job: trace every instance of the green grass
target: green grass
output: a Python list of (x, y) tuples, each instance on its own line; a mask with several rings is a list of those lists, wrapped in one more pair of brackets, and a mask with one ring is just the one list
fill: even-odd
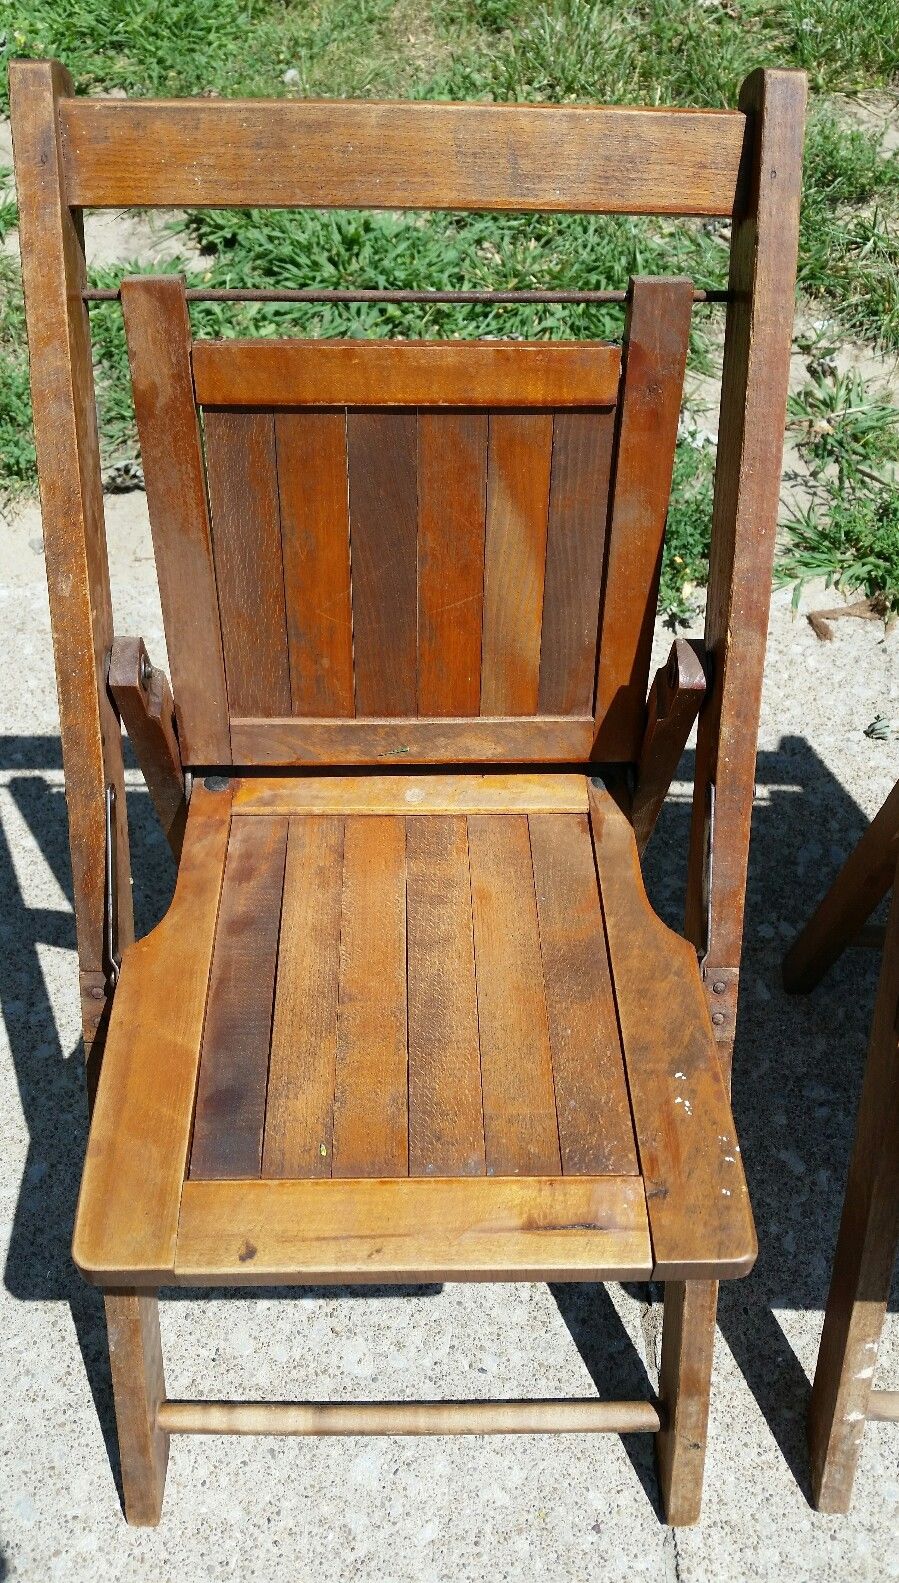
[[(101, 8), (82, 0), (7, 0), (0, 66), (13, 55), (55, 55), (69, 66), (80, 92), (118, 89), (141, 95), (201, 94), (395, 96), (732, 105), (743, 76), (756, 65), (798, 65), (810, 71), (813, 100), (808, 132), (799, 273), (802, 294), (836, 332), (899, 350), (899, 160), (886, 158), (876, 137), (852, 128), (835, 95), (899, 82), (899, 26), (891, 0), (735, 0), (725, 5), (692, 0), (634, 0), (626, 7), (608, 0), (368, 0), (110, 0)], [(727, 267), (726, 226), (610, 218), (199, 211), (187, 217), (188, 236), (210, 256), (205, 283), (441, 287), (621, 286), (630, 273), (678, 270), (703, 287), (723, 284)], [(194, 324), (205, 332), (461, 336), (478, 334), (553, 337), (618, 335), (621, 314), (594, 308), (355, 307), (198, 309)], [(685, 442), (679, 446), (662, 588), (665, 607), (684, 617), (692, 588), (705, 578), (714, 452)], [(21, 306), (13, 268), (0, 270), (0, 491), (34, 486)], [(134, 450), (134, 438), (123, 336), (117, 309), (92, 309), (103, 453), (106, 461)], [(691, 355), (694, 367), (708, 367), (714, 352), (713, 315), (696, 313)], [(839, 574), (825, 483), (835, 467), (829, 455), (819, 478), (824, 546)], [(0, 182), (0, 240), (16, 221), (11, 195)], [(868, 440), (871, 463), (882, 459), (885, 430), (874, 425)]]

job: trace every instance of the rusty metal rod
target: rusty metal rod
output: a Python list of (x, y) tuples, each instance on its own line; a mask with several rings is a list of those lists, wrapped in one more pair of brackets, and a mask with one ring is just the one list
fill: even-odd
[[(531, 290), (507, 291), (472, 290), (311, 289), (288, 290), (253, 288), (186, 288), (185, 295), (187, 302), (235, 302), (336, 303), (369, 302), (373, 303), (522, 305), (535, 304), (626, 304), (629, 294), (623, 290), (572, 291)], [(86, 288), (81, 295), (86, 303), (119, 301), (119, 288)], [(728, 290), (698, 290), (693, 293), (694, 302), (724, 303), (729, 300)]]
[(167, 1433), (267, 1435), (430, 1435), (515, 1433), (658, 1432), (661, 1423), (659, 1408), (650, 1401), (600, 1401), (592, 1399), (552, 1399), (548, 1400), (495, 1400), (410, 1402), (233, 1402), (164, 1400), (157, 1409), (156, 1426)]

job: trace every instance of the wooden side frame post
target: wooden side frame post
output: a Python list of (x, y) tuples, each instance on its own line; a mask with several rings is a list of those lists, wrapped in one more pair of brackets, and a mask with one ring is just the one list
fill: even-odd
[[(713, 676), (711, 694), (700, 715), (688, 874), (686, 932), (703, 953), (702, 969), (725, 1079), (729, 1085), (736, 1012), (757, 737), (778, 504), (793, 318), (806, 84), (803, 73), (758, 70), (743, 82), (739, 102), (747, 117), (745, 161), (749, 164), (747, 198), (733, 222), (723, 373), (705, 639)], [(666, 1283), (659, 1391), (668, 1426), (657, 1436), (657, 1459), (667, 1521), (680, 1525), (699, 1520), (718, 1291), (714, 1281)]]
[(169, 1452), (169, 1436), (158, 1424), (158, 1412), (166, 1396), (159, 1319), (158, 1299), (155, 1293), (130, 1290), (109, 1290), (104, 1298), (126, 1519), (134, 1526), (154, 1526), (160, 1519)]
[(105, 790), (114, 787), (119, 944), (123, 947), (134, 937), (120, 724), (106, 690), (106, 667), (113, 629), (88, 314), (81, 295), (86, 279), (81, 213), (67, 205), (57, 116), (59, 101), (74, 92), (70, 75), (55, 62), (12, 61), (9, 70), (13, 146), (18, 199), (34, 425), (55, 658), (68, 815), (86, 1055), (105, 1021), (108, 991), (104, 969), (105, 858)]
[(688, 876), (686, 932), (704, 955), (702, 969), (723, 1065), (729, 1071), (734, 1036), (757, 736), (778, 507), (794, 304), (806, 84), (803, 72), (755, 71), (743, 84), (738, 102), (747, 115), (745, 204), (734, 214), (711, 545), (705, 639), (713, 670), (712, 692), (700, 716)]

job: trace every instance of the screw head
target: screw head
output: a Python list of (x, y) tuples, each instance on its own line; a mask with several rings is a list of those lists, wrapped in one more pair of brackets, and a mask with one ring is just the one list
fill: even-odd
[(153, 667), (148, 655), (145, 650), (141, 655), (139, 669), (139, 684), (146, 692), (149, 688), (152, 679)]
[(712, 1014), (711, 1020), (714, 1025), (719, 1026), (725, 1022), (725, 1015), (722, 1011), (717, 1011)]
[(727, 984), (721, 980), (717, 980), (712, 984), (713, 991), (718, 994), (724, 993)]
[(105, 991), (96, 985), (89, 990), (90, 998), (97, 1000), (101, 1000), (105, 998)]

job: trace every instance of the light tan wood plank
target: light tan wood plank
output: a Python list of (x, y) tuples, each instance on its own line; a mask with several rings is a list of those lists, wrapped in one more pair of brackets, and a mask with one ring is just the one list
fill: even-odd
[(549, 1038), (527, 818), (521, 815), (506, 816), (472, 815), (468, 821), (487, 1169), (489, 1175), (549, 1175), (561, 1169)]
[(73, 1257), (85, 1275), (102, 1282), (124, 1284), (130, 1271), (158, 1283), (172, 1272), (180, 1195), (187, 1162), (209, 975), (229, 831), (230, 794), (207, 792), (200, 782), (193, 791), (175, 897), (167, 914), (155, 930), (125, 950), (94, 1108), (74, 1234)]
[(402, 818), (382, 817), (346, 819), (340, 946), (338, 1037), (334, 1101), (332, 1174), (339, 1177), (402, 1176), (408, 1173), (405, 866), (405, 828)]
[(485, 1170), (479, 1043), (466, 818), (436, 816), (407, 822), (407, 942), (409, 1093), (409, 1174), (413, 1177), (483, 1175)]
[(463, 774), (320, 776), (301, 776), (280, 778), (254, 777), (233, 781), (233, 812), (238, 815), (311, 814), (368, 814), (417, 815), (518, 812), (586, 813), (588, 806), (586, 776), (580, 774), (523, 772), (507, 774)]
[(481, 1280), (625, 1279), (646, 1277), (651, 1264), (645, 1202), (638, 1177), (558, 1178), (285, 1182), (187, 1183), (183, 1195), (176, 1278), (183, 1283), (257, 1284), (274, 1278), (283, 1283), (346, 1282)]
[(331, 1175), (332, 1127), (337, 1029), (339, 944), (343, 864), (343, 819), (327, 817), (291, 817), (289, 829), (265, 1123), (262, 1174), (268, 1177), (315, 1177)]
[(556, 762), (569, 763), (588, 759), (593, 740), (593, 716), (588, 717), (480, 718), (469, 720), (405, 718), (372, 718), (352, 720), (233, 718), (231, 724), (233, 756), (237, 765), (310, 765), (427, 764)]
[(539, 675), (553, 423), (551, 413), (492, 415), (489, 430), (488, 473), (481, 684), (481, 715), (535, 715), (539, 701)]
[(421, 412), (419, 419), (418, 643), (418, 711), (425, 716), (475, 715), (479, 712), (483, 594), (488, 420), (484, 414)]
[(575, 817), (550, 813), (530, 815), (529, 824), (552, 1055), (562, 1167), (565, 1174), (626, 1174), (638, 1171), (628, 1095), (600, 907), (589, 824), (586, 813)]
[(734, 1123), (720, 1067), (694, 948), (660, 921), (645, 895), (633, 828), (607, 792), (590, 786), (591, 822), (602, 903), (641, 1171), (646, 1187), (656, 1279), (739, 1277), (751, 1270), (757, 1250), (753, 1221)]
[(303, 716), (337, 716), (354, 714), (354, 692), (345, 413), (278, 414), (275, 424), (285, 599), (293, 714)]
[(152, 206), (174, 207), (223, 206), (505, 209), (730, 215), (738, 192), (745, 117), (734, 112), (604, 107), (415, 103), (216, 101), (123, 102), (72, 97), (60, 106), (68, 202), (89, 207)]

